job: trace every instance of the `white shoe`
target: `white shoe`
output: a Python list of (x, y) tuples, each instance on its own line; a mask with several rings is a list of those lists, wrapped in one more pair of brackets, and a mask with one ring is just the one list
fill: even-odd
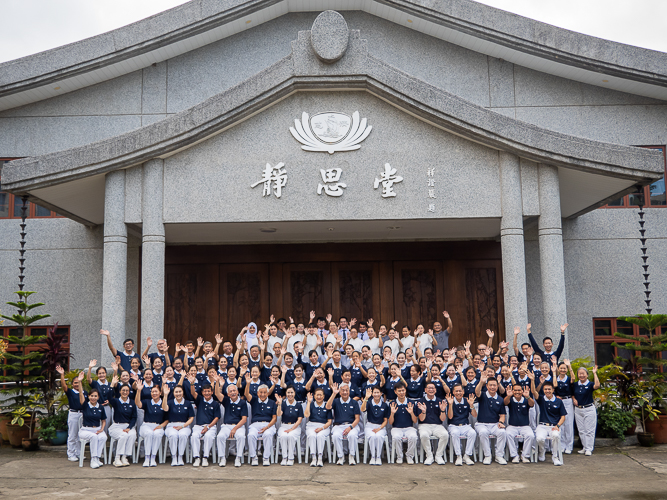
[(220, 458), (219, 462), (219, 466), (222, 467), (226, 467), (226, 461), (227, 461), (225, 456), (224, 455)]
[(498, 457), (498, 455), (495, 459), (496, 462), (501, 465), (506, 465), (507, 463), (507, 462), (504, 457)]
[(403, 457), (398, 457), (396, 460), (396, 464), (402, 464), (403, 462)]
[(554, 466), (561, 466), (562, 464), (562, 463), (559, 459), (555, 458), (554, 457), (553, 462)]
[(322, 457), (318, 457), (317, 462), (317, 466), (319, 467), (323, 467), (323, 459)]
[(289, 466), (293, 466), (294, 464), (294, 460), (292, 459), (288, 459), (286, 465)]
[(520, 463), (520, 461), (521, 461), (519, 456), (518, 455), (514, 457), (513, 456), (512, 463)]
[(178, 459), (178, 464), (176, 465), (180, 466), (184, 466), (183, 456), (179, 456)]
[(157, 464), (155, 456), (153, 456), (151, 457), (150, 466), (153, 467), (157, 467)]
[(258, 459), (256, 456), (252, 458), (251, 465), (253, 466), (257, 466), (259, 465), (258, 460)]
[(270, 458), (266, 457), (267, 458), (263, 458), (263, 466), (270, 466)]
[(317, 467), (318, 463), (317, 463), (318, 461), (316, 456), (313, 456), (312, 460), (310, 464), (311, 467)]
[(468, 456), (466, 454), (463, 458), (464, 463), (467, 465), (474, 465), (474, 461)]
[(92, 469), (96, 469), (100, 467), (102, 465), (98, 458), (91, 458), (91, 462), (90, 466)]
[(437, 464), (441, 465), (445, 465), (446, 464), (446, 460), (443, 455), (443, 457), (438, 456), (435, 460)]
[(585, 456), (591, 456), (592, 454), (593, 453), (589, 450), (588, 449), (585, 453)]
[(336, 463), (338, 465), (344, 465), (344, 457), (340, 457)]
[(356, 461), (354, 456), (351, 453), (349, 456), (349, 465), (352, 465), (350, 466), (356, 465)]
[(407, 456), (406, 457), (406, 463), (411, 465), (414, 464), (414, 460), (413, 457)]
[(121, 459), (122, 464), (125, 466), (129, 466), (130, 464), (126, 456), (122, 456)]
[(146, 457), (144, 463), (143, 462), (143, 467), (150, 467), (150, 457)]
[(491, 456), (486, 456), (488, 457), (484, 457), (483, 462), (484, 465), (490, 465), (492, 460)]
[(582, 449), (578, 451), (578, 454), (585, 454), (586, 452), (586, 450)]
[(79, 457), (68, 457), (68, 461), (72, 462), (76, 462), (80, 461)]
[(208, 460), (205, 456), (202, 460), (202, 467), (208, 467), (209, 463), (208, 464)]
[(540, 462), (544, 462), (546, 457), (545, 458), (545, 453), (541, 453), (543, 454), (538, 455), (538, 461)]
[(114, 460), (113, 465), (116, 467), (124, 467), (124, 465), (121, 460), (120, 457), (118, 457)]
[(242, 462), (241, 457), (236, 457), (235, 462), (235, 467), (240, 467), (242, 466)]
[(287, 464), (287, 459), (285, 458), (283, 458), (280, 464), (282, 466), (286, 466)]
[(522, 463), (531, 463), (530, 459), (526, 457), (522, 456), (521, 459)]
[(564, 450), (563, 453), (566, 454), (570, 455), (572, 452), (572, 450)]
[(370, 462), (369, 460), (369, 465), (376, 465), (376, 461), (375, 457), (371, 457)]
[(199, 467), (200, 465), (200, 460), (199, 458), (195, 458), (193, 463), (193, 467)]
[(429, 466), (433, 464), (433, 457), (427, 457), (424, 462), (423, 464)]
[(462, 466), (463, 464), (462, 458), (461, 456), (457, 456), (455, 462), (455, 466)]
[(171, 466), (179, 466), (177, 457), (173, 456), (172, 457), (172, 461)]

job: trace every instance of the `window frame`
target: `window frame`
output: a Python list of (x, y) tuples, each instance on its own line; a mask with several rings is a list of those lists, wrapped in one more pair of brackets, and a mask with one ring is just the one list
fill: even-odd
[[(34, 219), (42, 219), (63, 218), (63, 216), (59, 215), (53, 210), (49, 210), (49, 215), (37, 215), (37, 205), (32, 202), (28, 202), (28, 209), (27, 218)], [(8, 205), (8, 216), (0, 216), (0, 220), (15, 219), (21, 219), (22, 215), (19, 211), (17, 215), (14, 210), (17, 197), (10, 193), (5, 193), (8, 197), (7, 203)], [(20, 158), (12, 158), (0, 157), (0, 165), (7, 161), (15, 160)], [(2, 192), (1, 187), (1, 181), (0, 184), (0, 192)]]
[[(619, 331), (617, 324), (618, 319), (615, 317), (594, 317), (592, 321), (593, 328), (594, 350), (594, 355), (595, 363), (598, 364), (598, 358), (597, 345), (602, 344), (610, 344), (614, 342), (621, 344), (624, 343), (630, 343), (634, 341), (622, 339), (613, 335), (613, 333)], [(610, 335), (596, 335), (596, 321), (611, 321)], [(641, 338), (647, 338), (647, 335), (641, 334), (639, 325), (629, 324), (632, 328), (632, 336), (638, 340), (635, 343)], [(619, 348), (612, 346), (613, 352), (613, 358), (614, 362), (619, 356)], [(631, 351), (634, 358), (641, 356), (641, 351)], [(662, 330), (667, 327), (658, 327), (655, 331), (657, 335), (661, 334)], [(634, 370), (641, 368), (632, 361), (630, 364)]]

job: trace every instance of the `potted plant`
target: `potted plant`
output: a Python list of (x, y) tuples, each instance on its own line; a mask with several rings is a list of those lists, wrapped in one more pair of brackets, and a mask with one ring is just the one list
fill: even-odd
[(30, 397), (26, 406), (14, 409), (11, 413), (12, 417), (12, 421), (8, 426), (10, 429), (10, 443), (15, 447), (22, 447), (27, 451), (36, 451), (39, 447), (38, 439), (34, 434), (36, 412), (44, 407), (39, 395), (35, 394)]
[(661, 413), (656, 409), (655, 392), (654, 393), (651, 381), (640, 381), (636, 386), (637, 390), (636, 395), (637, 410), (641, 421), (643, 432), (637, 433), (637, 437), (640, 445), (648, 447), (652, 446), (655, 442), (655, 434), (651, 432), (647, 431), (648, 426), (648, 422), (658, 419)]
[[(659, 314), (642, 314), (635, 317), (619, 317), (618, 319), (638, 326), (646, 333), (645, 337), (637, 337), (616, 332), (614, 336), (629, 341), (621, 344), (614, 342), (613, 346), (633, 352), (640, 352), (640, 356), (633, 356), (632, 361), (635, 366), (639, 367), (640, 379), (637, 383), (637, 396), (634, 407), (648, 415), (648, 420), (642, 421), (644, 433), (654, 433), (655, 443), (662, 444), (667, 443), (667, 414), (660, 411), (666, 407), (664, 398), (667, 394), (667, 385), (663, 371), (667, 369), (667, 359), (663, 359), (663, 354), (667, 349), (667, 331), (657, 335), (656, 329), (667, 324), (667, 315)], [(649, 412), (646, 399), (650, 402), (651, 407)]]
[(68, 412), (66, 408), (61, 407), (51, 415), (45, 415), (40, 418), (39, 423), (39, 436), (43, 441), (48, 442), (52, 445), (62, 445), (66, 443), (67, 439), (67, 426)]
[(40, 388), (44, 402), (47, 416), (53, 416), (59, 406), (62, 406), (62, 402), (58, 405), (58, 399), (63, 399), (66, 405), (66, 399), (62, 393), (59, 382), (59, 376), (56, 372), (56, 365), (68, 366), (68, 361), (72, 356), (63, 346), (66, 336), (58, 333), (58, 322), (54, 326), (48, 329), (47, 334), (44, 338), (45, 347), (40, 350), (43, 355), (41, 373), (43, 378), (40, 384)]

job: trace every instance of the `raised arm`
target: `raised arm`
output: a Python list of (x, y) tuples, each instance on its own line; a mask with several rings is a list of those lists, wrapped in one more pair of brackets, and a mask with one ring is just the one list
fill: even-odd
[(165, 412), (169, 410), (168, 401), (168, 397), (170, 390), (169, 386), (167, 384), (163, 384), (162, 390), (163, 394), (162, 403), (162, 408)]
[(597, 372), (598, 368), (596, 364), (593, 368), (594, 380), (594, 388), (595, 390), (599, 389), (600, 385), (600, 381), (597, 374)]
[(97, 365), (97, 360), (92, 360), (89, 362), (89, 366), (87, 372), (87, 380), (89, 384), (92, 384), (92, 368)]
[(559, 359), (562, 354), (564, 347), (565, 336), (565, 332), (569, 324), (566, 323), (560, 327), (561, 334), (559, 344), (554, 354)]
[(149, 350), (152, 345), (152, 339), (151, 337), (147, 337), (146, 342), (146, 347), (142, 353), (141, 357), (147, 356)]
[(520, 333), (520, 329), (519, 327), (515, 327), (513, 333), (514, 333), (513, 342), (513, 349), (516, 356), (519, 357), (520, 351), (519, 353), (518, 344), (518, 337)]
[(331, 387), (332, 391), (332, 395), (331, 396), (327, 402), (326, 407), (329, 410), (331, 410), (335, 399), (339, 392), (339, 389), (338, 384), (333, 384)]
[(114, 347), (112, 342), (110, 338), (110, 334), (108, 330), (102, 330), (104, 329), (100, 330), (100, 334), (106, 336), (107, 343), (108, 347), (113, 355), (114, 357), (118, 355), (117, 353), (117, 349)]
[(304, 414), (305, 418), (309, 419), (311, 414), (310, 411), (310, 406), (313, 400), (313, 397), (311, 393), (307, 393), (307, 402), (306, 406), (304, 410)]
[(82, 406), (85, 402), (85, 396), (82, 384), (83, 379), (84, 379), (85, 374), (82, 370), (77, 377), (77, 379), (79, 382), (80, 391), (79, 392), (79, 401)]
[(142, 381), (138, 380), (136, 383), (135, 403), (137, 407), (137, 408), (141, 409), (142, 408), (141, 397), (141, 393), (144, 386)]
[(64, 392), (67, 392), (68, 387), (67, 384), (65, 377), (65, 372), (63, 368), (59, 365), (56, 365), (56, 370), (60, 375), (60, 381), (61, 387)]
[(487, 375), (484, 371), (481, 375), (480, 380), (475, 389), (475, 393), (478, 398), (481, 396), (481, 392), (483, 385), (484, 387), (488, 379)]
[(447, 311), (443, 311), (443, 315), (447, 322), (447, 326), (446, 330), (447, 330), (450, 336), (453, 330), (453, 324), (450, 316), (448, 312)]

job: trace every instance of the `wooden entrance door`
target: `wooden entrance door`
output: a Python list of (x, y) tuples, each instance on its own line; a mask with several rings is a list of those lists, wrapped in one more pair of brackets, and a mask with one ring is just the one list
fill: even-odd
[[(259, 329), (263, 329), (263, 322), (267, 321), (270, 314), (269, 299), (269, 276), (267, 264), (225, 264), (219, 266), (219, 307), (220, 313), (218, 330), (224, 340), (234, 343), (238, 334), (250, 322), (256, 322)], [(212, 289), (211, 293), (216, 294)]]

